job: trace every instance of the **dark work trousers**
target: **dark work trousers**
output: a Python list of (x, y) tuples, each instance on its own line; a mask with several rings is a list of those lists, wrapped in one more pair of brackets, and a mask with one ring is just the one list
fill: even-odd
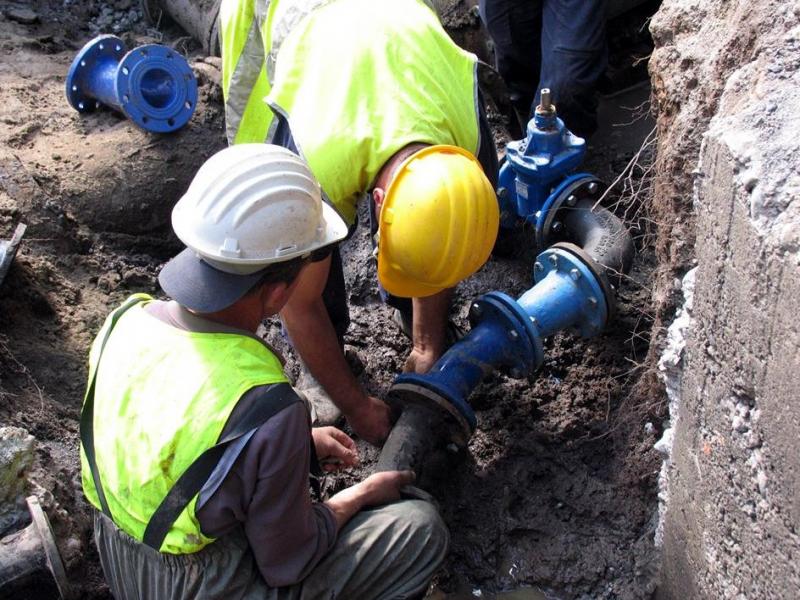
[(607, 63), (605, 28), (606, 0), (480, 0), (480, 13), (494, 44), (497, 69), (509, 88), (511, 102), (519, 116), (528, 120), (539, 101), (539, 89), (549, 88), (560, 116), (570, 130), (582, 137), (590, 136), (597, 128), (596, 114), (597, 104), (595, 93), (597, 84), (604, 73)]

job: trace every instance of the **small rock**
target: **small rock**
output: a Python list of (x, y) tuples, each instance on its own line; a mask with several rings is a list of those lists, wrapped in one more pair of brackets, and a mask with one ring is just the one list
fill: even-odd
[(213, 66), (206, 63), (197, 61), (192, 66), (200, 85), (210, 84), (216, 86), (221, 86), (221, 71)]
[(29, 8), (17, 7), (12, 7), (7, 10), (5, 14), (8, 19), (22, 24), (33, 24), (38, 22), (39, 18), (38, 14)]
[(34, 458), (35, 438), (23, 429), (15, 427), (1, 427), (0, 432), (0, 485), (0, 501), (14, 501), (17, 494), (22, 493), (25, 481), (22, 475), (31, 467)]
[(213, 66), (220, 70), (222, 69), (222, 60), (220, 57), (212, 56), (207, 56), (202, 59), (202, 62)]
[(97, 283), (98, 288), (106, 292), (110, 292), (116, 290), (121, 280), (120, 275), (114, 271), (110, 271), (99, 276)]
[(148, 288), (153, 286), (153, 278), (146, 271), (136, 268), (132, 268), (123, 273), (122, 280), (124, 285), (129, 288)]
[(760, 494), (764, 497), (766, 497), (767, 477), (764, 471), (759, 471), (757, 474), (757, 484)]
[(749, 427), (745, 419), (737, 415), (732, 420), (732, 429), (739, 433), (744, 433), (748, 431)]

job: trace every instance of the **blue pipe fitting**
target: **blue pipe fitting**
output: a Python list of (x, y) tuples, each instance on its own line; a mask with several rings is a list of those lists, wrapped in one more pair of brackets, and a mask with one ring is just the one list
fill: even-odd
[(522, 378), (537, 371), (544, 361), (543, 338), (572, 327), (585, 338), (601, 333), (608, 319), (609, 309), (606, 293), (595, 272), (576, 255), (562, 248), (550, 248), (537, 257), (534, 268), (535, 285), (516, 300), (500, 292), (491, 292), (482, 296), (472, 305), (470, 314), (475, 324), (467, 336), (451, 347), (426, 374), (404, 374), (397, 377), (393, 386), (412, 384), (431, 391), (451, 404), (469, 424), (471, 431), (476, 427), (476, 416), (466, 399), (483, 379), (494, 370), (503, 369), (515, 378)]
[(553, 111), (546, 114), (538, 114), (528, 122), (526, 139), (507, 143), (506, 155), (498, 175), (498, 196), (501, 214), (501, 226), (511, 228), (519, 218), (533, 225), (541, 214), (542, 208), (551, 191), (554, 183), (578, 167), (584, 158), (586, 147), (585, 140), (571, 133)]
[(154, 44), (144, 45), (128, 51), (122, 39), (112, 35), (102, 35), (87, 43), (76, 56), (69, 70), (66, 81), (66, 95), (71, 106), (80, 113), (88, 113), (104, 105), (121, 112), (143, 130), (158, 133), (167, 133), (181, 128), (190, 120), (197, 103), (197, 81), (191, 68), (182, 56), (170, 48)]
[(609, 302), (606, 297), (606, 293), (595, 272), (577, 256), (561, 248), (551, 248), (539, 254), (534, 265), (534, 279), (537, 284), (523, 294), (517, 301), (543, 338), (573, 327), (584, 338), (592, 337), (600, 333), (606, 325), (609, 315)]

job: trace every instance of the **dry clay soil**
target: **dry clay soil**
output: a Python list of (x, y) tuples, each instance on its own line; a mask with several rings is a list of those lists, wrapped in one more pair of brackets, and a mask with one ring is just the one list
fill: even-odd
[[(224, 145), (219, 76), (214, 59), (203, 59), (189, 40), (169, 30), (162, 41), (188, 53), (200, 83), (199, 105), (188, 127), (172, 136), (146, 134), (107, 109), (80, 117), (64, 99), (64, 76), (77, 50), (94, 35), (87, 26), (104, 5), (97, 2), (68, 3), (40, 1), (25, 5), (36, 12), (35, 23), (22, 23), (11, 13), (22, 5), (0, 4), (0, 137), (0, 238), (8, 239), (19, 221), (29, 226), (18, 256), (0, 291), (0, 424), (24, 427), (37, 438), (37, 460), (30, 476), (54, 525), (69, 573), (83, 598), (108, 598), (91, 539), (90, 512), (80, 490), (77, 422), (85, 384), (87, 351), (106, 314), (130, 293), (140, 291), (159, 295), (156, 278), (160, 266), (181, 247), (169, 230), (169, 211), (203, 160)], [(662, 409), (636, 386), (649, 342), (648, 281), (653, 255), (642, 242), (633, 271), (620, 287), (617, 316), (605, 335), (586, 341), (570, 334), (557, 335), (546, 343), (546, 362), (534, 378), (517, 380), (491, 375), (469, 398), (478, 415), (478, 427), (465, 454), (431, 485), (452, 535), (451, 551), (436, 581), (441, 591), (482, 591), (484, 598), (497, 591), (536, 586), (559, 598), (641, 598), (652, 593), (655, 558), (652, 537), (658, 460), (651, 448), (660, 431), (643, 425)], [(346, 339), (346, 355), (368, 391), (384, 396), (410, 348), (378, 298), (364, 219), (344, 250), (352, 323)], [(496, 289), (516, 297), (532, 285), (531, 272), (535, 251), (523, 236), (513, 257), (493, 260), (457, 290), (452, 319), (464, 328), (470, 299)], [(590, 148), (593, 172), (608, 178), (629, 158), (616, 152), (611, 140)], [(377, 451), (360, 442), (365, 466), (330, 482), (331, 491), (368, 472)], [(464, 11), (453, 21), (456, 40), (477, 36), (475, 18)], [(129, 46), (152, 41), (141, 22), (122, 34)], [(264, 335), (279, 340), (274, 322), (268, 324)], [(503, 117), (490, 113), (490, 119), (502, 130)], [(297, 366), (289, 348), (289, 371), (296, 374)]]

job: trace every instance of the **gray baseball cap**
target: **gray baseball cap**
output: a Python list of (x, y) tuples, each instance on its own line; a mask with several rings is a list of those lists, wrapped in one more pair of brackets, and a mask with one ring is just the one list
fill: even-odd
[(160, 272), (158, 280), (165, 293), (184, 307), (199, 313), (211, 313), (227, 308), (243, 297), (262, 277), (266, 268), (274, 265), (266, 265), (264, 269), (245, 275), (225, 272), (213, 267), (202, 259), (194, 250), (187, 248), (169, 261)]

